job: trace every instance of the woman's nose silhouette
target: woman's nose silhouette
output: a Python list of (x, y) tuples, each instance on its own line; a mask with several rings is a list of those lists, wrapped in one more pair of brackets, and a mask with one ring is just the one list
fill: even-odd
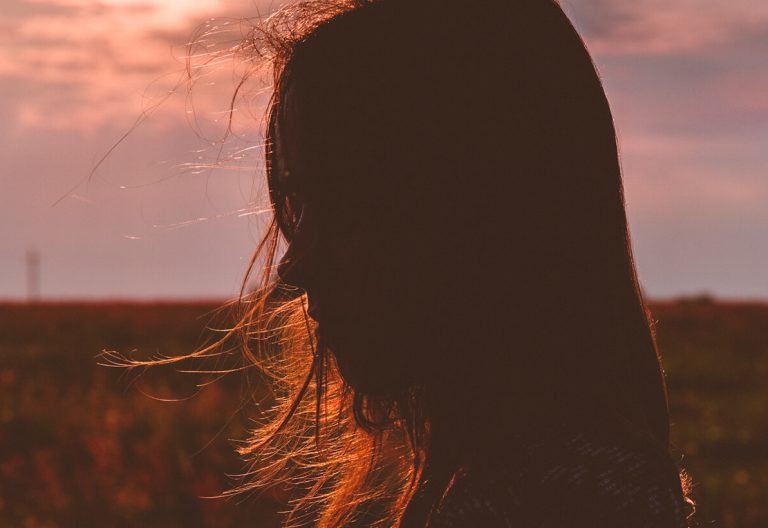
[(278, 264), (277, 269), (277, 274), (280, 280), (286, 285), (304, 289), (306, 281), (304, 275), (307, 273), (303, 270), (307, 267), (297, 256), (293, 245), (289, 245), (284, 255)]
[(316, 254), (318, 250), (316, 242), (316, 233), (312, 233), (301, 227), (301, 223), (297, 223), (297, 228), (290, 240), (276, 270), (279, 278), (285, 285), (299, 288), (307, 292), (311, 289), (311, 284), (318, 273), (317, 265), (321, 263)]
[(276, 271), (280, 281), (289, 286), (306, 289), (307, 274), (311, 272), (311, 267), (307, 262), (307, 256), (311, 254), (309, 246), (315, 237), (304, 227), (305, 223), (306, 212), (303, 207), (299, 217), (295, 222), (291, 236), (287, 243), (286, 249), (278, 264)]

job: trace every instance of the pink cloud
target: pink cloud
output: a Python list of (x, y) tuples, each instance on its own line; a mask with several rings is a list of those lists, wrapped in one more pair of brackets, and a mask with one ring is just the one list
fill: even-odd
[(708, 51), (739, 38), (746, 32), (764, 30), (768, 21), (768, 4), (759, 0), (635, 0), (631, 3), (620, 0), (586, 0), (573, 5), (565, 0), (564, 5), (571, 13), (577, 27), (583, 30), (593, 52), (599, 56), (658, 55), (700, 52)]
[(742, 138), (667, 136), (640, 133), (621, 135), (620, 142), (628, 209), (633, 217), (647, 221), (685, 217), (716, 223), (723, 219), (745, 215), (762, 216), (768, 197), (768, 181), (764, 176), (764, 155), (759, 140), (746, 141)]
[[(746, 113), (757, 113), (768, 116), (768, 65), (765, 71), (740, 72), (736, 75), (726, 75), (713, 82), (712, 90), (729, 99), (734, 109)], [(762, 121), (768, 126), (768, 118)]]
[[(6, 109), (18, 126), (57, 129), (96, 130), (105, 123), (122, 122), (127, 125), (143, 110), (151, 106), (177, 86), (182, 75), (186, 40), (208, 15), (224, 16), (233, 3), (224, 4), (222, 0), (89, 0), (50, 0), (38, 1), (12, 0), (25, 15), (13, 19), (11, 39), (0, 44), (0, 77), (22, 81), (27, 88), (16, 97), (16, 104)], [(172, 113), (179, 120), (184, 114), (184, 96), (164, 106), (161, 113)], [(222, 65), (220, 78), (214, 79), (222, 85), (221, 106), (227, 98), (222, 94), (231, 90), (231, 71), (225, 72)], [(57, 91), (47, 90), (44, 86), (59, 86)], [(242, 4), (255, 5), (247, 0)]]

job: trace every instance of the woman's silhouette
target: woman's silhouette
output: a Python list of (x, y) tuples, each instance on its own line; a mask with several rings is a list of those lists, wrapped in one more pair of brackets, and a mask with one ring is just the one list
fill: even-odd
[[(263, 23), (242, 44), (247, 49), (270, 56), (275, 89), (268, 113), (266, 158), (274, 221), (259, 250), (267, 254), (264, 283), (241, 323), (250, 341), (263, 330), (253, 358), (273, 379), (277, 410), (242, 451), (253, 456), (259, 486), (283, 479), (301, 496), (291, 521), (322, 526), (678, 528), (685, 526), (685, 499), (678, 468), (670, 456), (667, 400), (652, 328), (637, 282), (627, 228), (615, 130), (601, 82), (583, 42), (554, 0), (463, 2), (448, 0), (296, 2)], [(283, 239), (288, 245), (274, 277), (269, 268)], [(274, 331), (281, 335), (277, 353), (269, 336)]]

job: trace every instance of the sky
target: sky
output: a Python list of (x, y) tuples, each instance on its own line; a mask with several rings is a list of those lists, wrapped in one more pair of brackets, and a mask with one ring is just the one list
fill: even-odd
[[(0, 16), (0, 245), (0, 298), (21, 299), (26, 295), (26, 254), (36, 252), (40, 258), (40, 290), (43, 298), (230, 298), (237, 294), (243, 273), (267, 218), (260, 150), (260, 110), (268, 92), (255, 82), (238, 108), (233, 135), (222, 145), (226, 111), (239, 68), (236, 61), (223, 59), (200, 71), (190, 96), (184, 74), (185, 43), (212, 16), (219, 31), (206, 41), (222, 50), (242, 34), (237, 19), (267, 13), (280, 2), (260, 0), (4, 0)], [(585, 39), (601, 74), (618, 129), (631, 233), (642, 287), (651, 298), (707, 294), (729, 298), (768, 298), (768, 52), (768, 1), (748, 0), (563, 0), (563, 6)], [(193, 65), (206, 60), (195, 48)], [(98, 161), (117, 144), (101, 165)]]

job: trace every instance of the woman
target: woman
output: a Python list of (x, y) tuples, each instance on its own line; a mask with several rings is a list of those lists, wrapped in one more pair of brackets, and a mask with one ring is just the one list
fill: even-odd
[[(669, 423), (665, 387), (651, 324), (638, 285), (629, 241), (614, 126), (605, 94), (585, 46), (555, 0), (523, 0), (470, 3), (447, 0), (296, 2), (264, 22), (243, 43), (244, 51), (270, 57), (275, 87), (268, 114), (266, 157), (274, 220), (257, 253), (266, 251), (265, 282), (241, 322), (248, 343), (260, 336), (250, 358), (272, 379), (276, 408), (243, 452), (252, 457), (256, 486), (287, 482), (298, 497), (290, 523), (322, 526), (679, 528), (687, 525), (680, 474), (669, 453)], [(269, 270), (282, 240), (288, 243), (275, 277)]]

